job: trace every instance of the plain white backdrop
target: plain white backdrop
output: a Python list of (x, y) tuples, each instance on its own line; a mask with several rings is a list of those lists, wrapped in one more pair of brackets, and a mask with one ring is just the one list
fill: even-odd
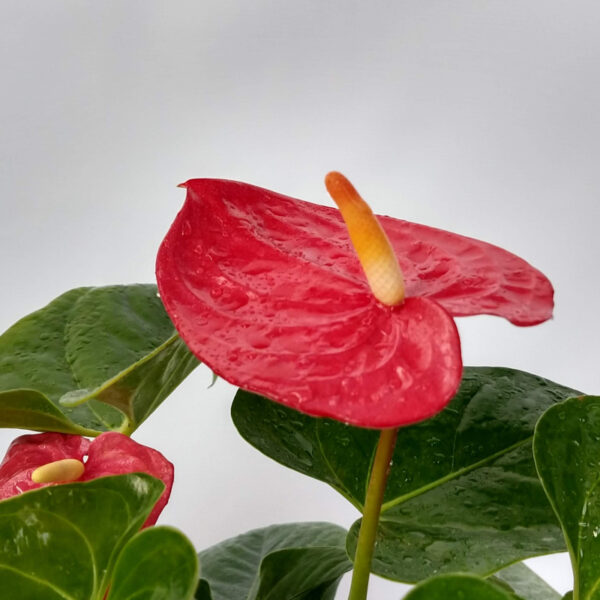
[[(4, 0), (1, 7), (0, 184), (1, 330), (68, 289), (79, 286), (153, 281), (155, 251), (184, 199), (176, 184), (191, 177), (221, 177), (246, 181), (315, 202), (330, 203), (321, 180), (332, 168), (346, 173), (376, 211), (485, 239), (519, 254), (549, 275), (556, 288), (555, 319), (536, 328), (520, 329), (492, 316), (459, 320), (465, 364), (509, 366), (529, 371), (591, 394), (600, 392), (597, 342), (600, 336), (599, 296), (600, 84), (600, 5), (594, 1), (523, 0), (299, 1), (253, 0), (158, 1)], [(200, 549), (250, 529), (278, 522), (329, 520), (348, 527), (358, 515), (329, 487), (276, 465), (241, 440), (228, 417), (234, 390), (222, 380), (209, 390), (210, 372), (200, 367), (135, 434), (136, 440), (158, 447), (176, 466), (176, 486), (160, 521), (180, 527)], [(568, 557), (560, 555), (529, 562), (563, 594), (571, 587)], [(405, 587), (377, 579), (370, 590), (373, 600), (397, 600)], [(20, 431), (0, 430), (0, 454)]]

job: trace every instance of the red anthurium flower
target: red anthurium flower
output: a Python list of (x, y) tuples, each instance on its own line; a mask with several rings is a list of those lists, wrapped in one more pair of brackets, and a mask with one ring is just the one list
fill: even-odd
[(114, 432), (106, 432), (91, 441), (81, 436), (56, 433), (42, 433), (21, 436), (12, 442), (3, 461), (0, 465), (0, 500), (47, 485), (58, 484), (68, 481), (87, 481), (105, 476), (139, 472), (143, 472), (162, 480), (166, 487), (146, 521), (144, 527), (154, 524), (169, 498), (173, 482), (173, 465), (157, 451), (137, 443), (127, 436)]
[[(462, 368), (458, 335), (452, 317), (484, 313), (502, 316), (519, 325), (533, 325), (551, 317), (553, 289), (546, 278), (524, 261), (497, 247), (459, 235), (387, 217), (378, 217), (380, 225), (373, 225), (369, 210), (343, 175), (328, 175), (327, 185), (343, 213), (331, 208), (312, 204), (239, 182), (204, 179), (187, 181), (187, 199), (160, 248), (157, 261), (157, 277), (161, 298), (179, 333), (193, 352), (220, 376), (238, 386), (315, 416), (326, 416), (360, 426), (380, 428), (395, 427), (424, 419), (441, 410), (454, 394), (460, 382)], [(405, 278), (395, 301), (374, 296), (373, 272), (378, 273), (378, 262), (369, 275), (369, 240), (373, 230), (383, 226)], [(370, 225), (362, 227), (363, 214)], [(354, 206), (352, 215), (344, 208)]]

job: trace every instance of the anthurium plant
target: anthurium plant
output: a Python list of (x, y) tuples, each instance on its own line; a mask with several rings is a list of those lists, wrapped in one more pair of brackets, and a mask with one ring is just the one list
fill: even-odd
[[(337, 208), (320, 206), (234, 181), (199, 179), (186, 182), (187, 198), (158, 251), (156, 284), (73, 289), (16, 323), (0, 337), (0, 426), (36, 431), (15, 439), (0, 467), (0, 591), (10, 600), (190, 600), (333, 600), (342, 575), (353, 572), (349, 600), (367, 599), (370, 573), (414, 585), (405, 599), (550, 600), (561, 597), (521, 562), (528, 557), (569, 550), (574, 574), (573, 600), (600, 600), (600, 399), (528, 373), (502, 367), (463, 367), (455, 316), (494, 314), (522, 327), (539, 324), (552, 316), (554, 290), (546, 277), (525, 261), (498, 247), (456, 234), (374, 214), (345, 177), (333, 171), (325, 181)], [(332, 486), (357, 509), (357, 521), (348, 530), (329, 522), (292, 523), (251, 530), (207, 549), (195, 549), (182, 532), (156, 522), (173, 485), (173, 465), (157, 451), (134, 442), (131, 434), (201, 362), (238, 388), (230, 414), (242, 438), (269, 458)]]

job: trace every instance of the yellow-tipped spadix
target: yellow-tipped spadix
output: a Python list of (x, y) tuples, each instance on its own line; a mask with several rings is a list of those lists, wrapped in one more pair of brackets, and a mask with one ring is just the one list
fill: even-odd
[(324, 180), (328, 191), (339, 208), (348, 230), (349, 235), (374, 296), (382, 303), (391, 306), (395, 306), (403, 302), (405, 295), (404, 279), (397, 260), (386, 234), (368, 205), (360, 196), (351, 183), (341, 174), (337, 172), (330, 172)]
[(83, 463), (76, 459), (62, 459), (44, 465), (34, 470), (31, 476), (32, 480), (36, 483), (53, 483), (74, 481), (80, 478), (84, 472), (85, 468)]

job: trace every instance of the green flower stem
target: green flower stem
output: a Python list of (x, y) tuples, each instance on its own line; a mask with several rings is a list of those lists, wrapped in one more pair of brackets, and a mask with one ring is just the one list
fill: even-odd
[(387, 429), (381, 431), (372, 468), (363, 512), (363, 516), (359, 533), (354, 561), (354, 567), (350, 591), (348, 600), (366, 600), (372, 559), (373, 555), (378, 524), (387, 480), (398, 433), (398, 429)]

